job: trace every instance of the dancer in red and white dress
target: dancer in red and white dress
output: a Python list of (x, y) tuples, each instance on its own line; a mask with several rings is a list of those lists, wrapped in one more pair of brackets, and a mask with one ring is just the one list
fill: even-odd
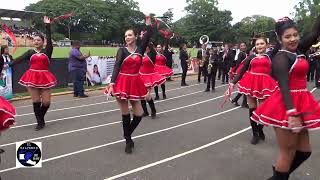
[[(132, 153), (132, 149), (134, 148), (134, 143), (132, 140), (131, 136), (134, 131), (142, 120), (142, 110), (141, 106), (140, 101), (145, 99), (148, 93), (143, 81), (139, 75), (139, 71), (142, 64), (142, 55), (144, 54), (150, 38), (152, 34), (151, 20), (150, 16), (146, 18), (146, 23), (149, 27), (148, 26), (148, 30), (142, 38), (142, 42), (140, 46), (137, 45), (137, 39), (138, 35), (132, 29), (128, 29), (125, 33), (125, 39), (127, 46), (126, 48), (119, 48), (118, 53), (117, 51), (116, 61), (113, 72), (111, 82), (107, 87), (105, 91), (105, 94), (111, 95), (115, 96), (120, 107), (122, 115), (123, 129), (126, 142), (125, 153)], [(131, 118), (129, 109), (128, 100), (132, 106), (133, 112), (133, 119), (131, 122)]]
[(231, 87), (238, 83), (239, 92), (247, 96), (247, 101), (249, 108), (249, 117), (252, 128), (253, 136), (250, 144), (257, 144), (261, 140), (265, 140), (265, 135), (263, 131), (263, 126), (258, 124), (250, 119), (253, 111), (257, 108), (258, 100), (260, 102), (270, 96), (278, 87), (276, 81), (270, 76), (271, 72), (271, 61), (270, 57), (272, 54), (270, 51), (270, 55), (266, 54), (267, 42), (266, 38), (261, 36), (257, 36), (254, 43), (255, 45), (256, 53), (247, 57), (241, 69), (231, 84)]
[[(0, 96), (0, 132), (7, 129), (12, 125), (15, 123), (15, 119), (16, 111), (15, 109), (7, 100)], [(4, 64), (4, 62), (2, 58), (0, 58), (0, 73), (2, 72)]]
[[(247, 52), (247, 46), (245, 42), (241, 42), (239, 51), (240, 50), (239, 54), (235, 56), (236, 63), (235, 67), (233, 67), (230, 71), (229, 75), (231, 80), (231, 82), (238, 73), (239, 75), (239, 73), (243, 66), (245, 61), (248, 56), (246, 50)], [(231, 100), (231, 103), (233, 103), (237, 106), (239, 106), (238, 101), (241, 97), (242, 96), (243, 96), (242, 107), (244, 107), (248, 108), (246, 96), (240, 93), (239, 92), (235, 98)]]
[(51, 34), (50, 25), (51, 21), (48, 17), (44, 17), (44, 22), (46, 26), (47, 34), (46, 32), (47, 44), (44, 50), (44, 39), (43, 35), (39, 34), (35, 36), (33, 42), (35, 49), (30, 49), (20, 57), (13, 61), (13, 65), (14, 65), (22, 61), (29, 60), (30, 67), (24, 74), (20, 79), (19, 83), (27, 88), (31, 96), (33, 103), (34, 112), (37, 120), (37, 125), (34, 130), (39, 130), (45, 127), (45, 122), (44, 117), (50, 106), (51, 98), (51, 92), (50, 88), (54, 87), (58, 83), (55, 77), (49, 70), (50, 61), (53, 49), (51, 38)]
[(319, 15), (311, 33), (304, 38), (300, 40), (299, 33), (295, 24), (292, 20), (286, 17), (279, 20), (276, 24), (276, 32), (281, 45), (281, 49), (273, 59), (272, 69), (274, 78), (278, 81), (280, 89), (276, 90), (276, 92), (259, 106), (253, 114), (252, 119), (257, 122), (266, 125), (274, 126), (275, 131), (280, 151), (274, 170), (274, 175), (268, 180), (288, 180), (291, 173), (301, 165), (306, 160), (311, 156), (311, 148), (308, 130), (320, 129), (320, 105), (307, 89), (307, 75), (309, 66), (304, 54), (305, 54), (312, 44), (316, 43), (317, 39), (320, 35), (320, 17)]
[[(0, 134), (1, 136), (1, 132), (7, 129), (11, 126), (15, 124), (15, 119), (16, 111), (15, 109), (7, 100), (0, 96)], [(0, 58), (0, 73), (2, 72), (4, 64), (4, 62), (3, 58)], [(0, 154), (4, 152), (4, 150), (2, 149), (0, 149)]]
[(156, 109), (151, 94), (150, 96), (151, 90), (151, 88), (161, 85), (166, 82), (166, 77), (161, 75), (153, 69), (155, 68), (154, 62), (155, 64), (156, 52), (153, 43), (150, 42), (148, 47), (147, 47), (145, 55), (142, 62), (142, 65), (139, 72), (140, 76), (143, 81), (145, 86), (148, 90), (148, 94), (146, 98), (146, 100), (141, 100), (142, 107), (144, 112), (142, 117), (149, 116), (149, 115), (147, 108), (146, 103), (147, 101), (151, 109), (151, 117), (154, 119), (156, 116)]
[[(174, 74), (173, 70), (167, 67), (166, 64), (166, 58), (163, 54), (163, 49), (162, 45), (158, 44), (156, 48), (157, 52), (155, 63), (155, 71), (159, 73), (161, 75), (165, 77), (169, 77), (173, 75)], [(163, 96), (163, 99), (165, 99), (167, 98), (165, 90), (165, 83), (164, 83), (162, 84), (161, 85), (162, 92)], [(159, 86), (155, 86), (154, 88), (155, 92), (156, 95), (155, 100), (159, 100), (158, 87)], [(168, 45), (166, 45), (165, 48), (168, 48)]]

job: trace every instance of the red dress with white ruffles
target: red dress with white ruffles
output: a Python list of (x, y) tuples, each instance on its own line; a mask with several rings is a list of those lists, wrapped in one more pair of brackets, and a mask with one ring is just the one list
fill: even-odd
[[(301, 56), (297, 56), (297, 58), (289, 73), (289, 85), (290, 93), (293, 105), (296, 110), (297, 110), (298, 114), (302, 114), (301, 118), (303, 122), (303, 127), (310, 129), (316, 129), (320, 128), (320, 105), (312, 95), (307, 89), (307, 84), (306, 77), (308, 72), (309, 66), (308, 62), (302, 54)], [(286, 129), (288, 129), (288, 119), (286, 107), (283, 100), (280, 90), (278, 89), (275, 93), (261, 104), (256, 110), (251, 118), (253, 120), (257, 122), (265, 125), (269, 125)]]
[(15, 119), (16, 111), (15, 109), (7, 100), (0, 96), (0, 128), (0, 132), (7, 129), (11, 126), (15, 124)]
[(156, 86), (158, 86), (166, 82), (166, 77), (162, 76), (157, 72), (155, 70), (155, 66), (149, 56), (146, 55), (143, 59), (142, 61), (142, 65), (139, 71), (139, 74), (144, 83), (145, 87), (148, 88), (152, 88)]
[(38, 88), (46, 89), (54, 87), (57, 83), (57, 79), (56, 78), (49, 70), (49, 66), (50, 62), (48, 57), (46, 54), (42, 53), (36, 53), (31, 56), (30, 61), (30, 68), (24, 73), (19, 82), (19, 84), (20, 84), (27, 87)]
[(159, 74), (163, 76), (168, 77), (172, 76), (174, 74), (173, 70), (166, 66), (166, 58), (165, 56), (161, 54), (157, 54), (155, 64), (155, 71), (159, 73)]
[[(143, 81), (139, 75), (139, 70), (141, 66), (142, 62), (142, 56), (137, 53), (133, 53), (124, 59), (122, 64), (121, 65), (120, 71), (113, 87), (114, 89), (113, 95), (118, 98), (120, 99), (129, 100), (144, 100), (147, 94), (148, 93)], [(104, 94), (108, 94), (107, 90), (105, 90)]]
[(250, 63), (250, 69), (246, 72), (238, 83), (238, 88), (240, 93), (254, 97), (258, 99), (265, 99), (275, 92), (278, 88), (277, 82), (270, 76), (271, 70), (271, 62), (270, 58), (266, 55), (261, 56), (253, 58)]

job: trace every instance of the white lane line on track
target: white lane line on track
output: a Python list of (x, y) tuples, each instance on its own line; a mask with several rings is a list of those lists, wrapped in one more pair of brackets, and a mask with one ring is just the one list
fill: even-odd
[(315, 88), (311, 90), (311, 94), (312, 93), (316, 90), (318, 89), (316, 88)]
[[(49, 110), (48, 112), (54, 112), (66, 110), (81, 108), (86, 107), (94, 106), (103, 104), (107, 104), (111, 103), (116, 102), (116, 100), (108, 101), (107, 100), (103, 102), (89, 104), (77, 106), (70, 107), (58, 109)], [(29, 113), (21, 114), (16, 115), (16, 117), (28, 116), (33, 115), (34, 115), (34, 112)], [(187, 87), (180, 87), (182, 88), (177, 88), (166, 91), (168, 92), (178, 90), (185, 88)], [(221, 86), (215, 87), (217, 88), (224, 87), (225, 85)], [(198, 84), (196, 85), (192, 85), (194, 86), (198, 86)], [(193, 86), (188, 86), (191, 87)]]
[[(65, 102), (78, 101), (85, 100), (93, 98), (104, 97), (106, 97), (106, 95), (99, 95), (95, 96), (89, 96), (88, 98), (80, 99), (77, 98), (77, 99), (64, 100), (60, 101), (51, 102), (51, 104), (61, 103)], [(32, 107), (32, 105), (23, 105), (25, 106), (20, 106), (14, 107), (17, 109), (21, 108)], [(169, 92), (180, 88), (175, 88), (177, 89), (172, 89), (166, 91)], [(196, 85), (191, 85), (188, 87), (193, 86), (202, 85), (200, 84), (194, 84)], [(170, 82), (170, 85), (174, 84), (178, 84), (180, 82), (177, 82), (173, 83), (171, 84)], [(183, 88), (187, 88), (185, 87), (180, 87)], [(97, 90), (95, 91), (99, 91), (101, 90)], [(159, 94), (161, 91), (160, 89)], [(102, 89), (101, 91), (103, 91)], [(153, 92), (152, 94), (154, 94)]]
[[(4, 147), (12, 145), (15, 145), (16, 142), (25, 141), (32, 141), (49, 138), (59, 136), (73, 133), (78, 132), (84, 131), (86, 130), (95, 129), (97, 128), (109, 126), (121, 123), (121, 121), (118, 121), (114, 122), (98, 125), (85, 128), (78, 129), (69, 131), (66, 131), (61, 133), (57, 133), (40, 137), (29, 139), (21, 140), (14, 142), (0, 145), (0, 147)], [(157, 113), (158, 114), (162, 114), (183, 109), (201, 104), (208, 102), (217, 100), (218, 99), (225, 97), (223, 96), (219, 96), (217, 97), (203, 101), (201, 101), (197, 103), (195, 103), (188, 105), (176, 108), (164, 111)]]
[[(188, 125), (203, 121), (226, 113), (231, 112), (235, 110), (240, 109), (240, 107), (236, 107), (231, 109), (218, 113), (198, 119), (185, 123), (174, 126), (156, 131), (140, 135), (133, 137), (133, 139), (141, 138), (144, 137), (152, 135), (157, 134), (171, 130)], [(126, 141), (123, 139), (121, 140), (120, 140), (109, 143), (104, 144), (81, 150), (69, 153), (54, 157), (43, 160), (43, 163), (49, 162), (55, 160), (67, 157), (89, 151), (98, 149), (103, 147), (107, 147), (112, 145), (120, 143)], [(17, 167), (11, 167), (13, 168), (9, 168), (1, 170), (0, 169), (0, 173), (2, 173), (18, 169)]]
[(209, 143), (194, 149), (178, 154), (174, 156), (169, 157), (156, 162), (152, 163), (146, 165), (117, 175), (110, 177), (106, 177), (105, 180), (112, 180), (126, 176), (143, 170), (159, 165), (182, 157), (193, 153), (210, 147), (225, 141), (230, 139), (243, 133), (246, 132), (251, 129), (251, 127), (247, 127), (247, 128), (241, 130), (229, 135), (212, 142)]
[[(52, 120), (46, 121), (46, 123), (48, 123), (60, 121), (71, 119), (73, 119), (77, 118), (90, 116), (94, 115), (103, 114), (111, 112), (119, 111), (121, 109), (111, 109), (113, 110), (104, 111), (93, 113), (86, 114), (74, 116), (63, 118)], [(170, 98), (163, 100), (157, 101), (154, 103), (158, 103), (172, 100), (187, 96), (192, 95), (203, 92), (204, 91), (199, 91), (195, 92), (179, 96), (171, 98)], [(37, 124), (35, 123), (29, 123), (31, 124), (27, 124), (18, 126), (14, 126), (9, 129), (14, 129), (24, 127), (35, 125)]]

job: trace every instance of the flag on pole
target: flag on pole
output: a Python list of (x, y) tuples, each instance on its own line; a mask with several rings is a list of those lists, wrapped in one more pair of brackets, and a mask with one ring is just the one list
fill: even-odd
[(12, 54), (15, 54), (17, 49), (17, 43), (16, 38), (14, 34), (7, 25), (3, 23), (2, 25), (2, 29), (7, 33), (11, 40), (12, 40), (14, 49), (13, 50)]

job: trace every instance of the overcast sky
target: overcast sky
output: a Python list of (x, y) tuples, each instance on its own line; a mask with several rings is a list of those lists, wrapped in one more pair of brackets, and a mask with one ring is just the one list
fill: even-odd
[[(269, 0), (265, 1), (259, 0), (219, 0), (219, 8), (222, 10), (226, 9), (232, 11), (233, 23), (238, 22), (243, 18), (249, 16), (259, 14), (271, 17), (277, 19), (284, 16), (290, 16), (290, 13), (293, 12), (293, 7), (300, 0)], [(174, 9), (174, 20), (177, 20), (182, 17), (187, 13), (183, 11), (186, 4), (186, 0), (135, 0), (139, 3), (141, 11), (147, 13), (155, 13), (158, 15), (162, 15), (167, 9), (172, 8)], [(1, 7), (0, 8), (7, 9), (21, 10), (30, 3), (34, 3), (40, 0), (10, 0), (5, 3), (1, 3)]]

